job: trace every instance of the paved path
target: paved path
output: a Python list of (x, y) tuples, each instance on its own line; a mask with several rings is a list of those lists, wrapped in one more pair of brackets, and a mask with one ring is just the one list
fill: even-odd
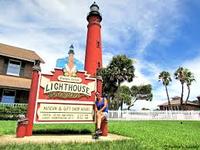
[(0, 144), (17, 143), (53, 143), (68, 143), (73, 142), (84, 143), (100, 141), (112, 141), (119, 140), (130, 139), (130, 138), (114, 134), (110, 134), (107, 136), (102, 136), (97, 140), (92, 139), (92, 136), (90, 135), (35, 135), (28, 137), (20, 138), (16, 138), (16, 136), (14, 135), (8, 135), (0, 136)]

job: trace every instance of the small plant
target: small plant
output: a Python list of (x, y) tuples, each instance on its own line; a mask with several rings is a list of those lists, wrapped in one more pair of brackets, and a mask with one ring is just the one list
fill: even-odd
[(27, 104), (10, 104), (0, 103), (0, 120), (16, 120), (18, 119), (18, 115), (21, 114), (26, 114), (27, 108)]

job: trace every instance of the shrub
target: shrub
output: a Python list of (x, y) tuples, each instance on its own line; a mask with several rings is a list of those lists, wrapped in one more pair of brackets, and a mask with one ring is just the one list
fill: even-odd
[(0, 120), (17, 120), (17, 116), (20, 114), (24, 114), (25, 116), (27, 109), (27, 104), (20, 104), (16, 103), (14, 104), (0, 103)]

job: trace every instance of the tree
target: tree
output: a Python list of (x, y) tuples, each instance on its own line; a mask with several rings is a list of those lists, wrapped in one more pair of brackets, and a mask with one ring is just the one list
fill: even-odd
[(170, 105), (170, 100), (167, 86), (169, 85), (172, 80), (170, 76), (170, 73), (166, 71), (162, 71), (159, 75), (158, 77), (160, 82), (161, 80), (163, 85), (164, 85), (167, 97), (168, 101), (168, 104), (170, 107), (171, 103)]
[(107, 96), (109, 103), (109, 109), (114, 110), (118, 109), (119, 105), (118, 107), (118, 104), (117, 100), (114, 99), (115, 92), (116, 92), (118, 87), (117, 86), (115, 82), (111, 82), (110, 79), (110, 75), (111, 73), (109, 69), (108, 70), (108, 66), (107, 68), (102, 68), (99, 70), (98, 70), (97, 74), (98, 76), (102, 76), (103, 82), (102, 90), (105, 95)]
[(110, 71), (110, 81), (115, 82), (113, 83), (117, 83), (117, 87), (120, 87), (121, 83), (125, 81), (131, 82), (135, 76), (134, 72), (135, 70), (135, 68), (134, 68), (132, 59), (127, 58), (126, 55), (118, 55), (114, 57), (113, 58), (111, 62), (108, 67), (109, 73)]
[(152, 86), (149, 84), (145, 85), (143, 85), (137, 86), (133, 85), (131, 88), (131, 92), (132, 100), (131, 104), (128, 106), (128, 109), (130, 109), (130, 107), (134, 106), (134, 103), (138, 100), (142, 100), (151, 101), (153, 97), (152, 90)]
[(175, 78), (176, 79), (180, 81), (182, 89), (181, 87), (181, 100), (180, 98), (181, 110), (182, 108), (183, 102), (184, 88), (184, 83), (186, 82), (185, 77), (185, 72), (183, 67), (179, 67), (174, 74)]
[(103, 88), (102, 86), (103, 90), (102, 88), (104, 94), (108, 95), (108, 97), (114, 97), (114, 93), (116, 92), (118, 87), (117, 86), (115, 82), (111, 82), (110, 76), (111, 72), (110, 69), (106, 68), (104, 68), (100, 69), (97, 73), (97, 75), (98, 75), (102, 76), (103, 82)]
[(185, 80), (188, 90), (188, 92), (185, 104), (186, 105), (189, 99), (190, 93), (190, 87), (193, 81), (195, 81), (195, 79), (193, 74), (189, 69), (185, 69)]
[(182, 88), (181, 95), (181, 101), (180, 99), (181, 103), (181, 109), (184, 109), (182, 108), (183, 102), (184, 89), (184, 85), (185, 83), (188, 89), (188, 92), (187, 97), (185, 102), (185, 106), (186, 105), (189, 99), (191, 89), (190, 91), (190, 87), (193, 81), (195, 81), (194, 75), (193, 74), (189, 69), (181, 67), (179, 67), (174, 74), (175, 75), (175, 79), (179, 80), (181, 84)]
[(135, 76), (134, 72), (135, 70), (132, 59), (129, 58), (125, 55), (116, 55), (118, 56), (114, 56), (108, 66), (105, 68), (100, 69), (97, 74), (98, 75), (102, 76), (103, 82), (103, 93), (106, 93), (108, 96), (110, 101), (109, 102), (109, 109), (119, 109), (117, 108), (121, 102), (120, 100), (119, 102), (115, 99), (114, 98), (116, 93), (122, 82), (126, 81), (131, 82)]
[(115, 95), (115, 99), (117, 99), (120, 105), (121, 111), (123, 110), (123, 105), (124, 103), (128, 105), (130, 105), (132, 97), (131, 94), (131, 92), (128, 86), (120, 86), (117, 91)]

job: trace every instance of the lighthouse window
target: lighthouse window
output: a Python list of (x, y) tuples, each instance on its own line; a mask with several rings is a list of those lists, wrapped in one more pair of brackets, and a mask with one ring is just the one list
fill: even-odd
[(100, 43), (101, 42), (97, 41), (97, 48), (100, 48)]

